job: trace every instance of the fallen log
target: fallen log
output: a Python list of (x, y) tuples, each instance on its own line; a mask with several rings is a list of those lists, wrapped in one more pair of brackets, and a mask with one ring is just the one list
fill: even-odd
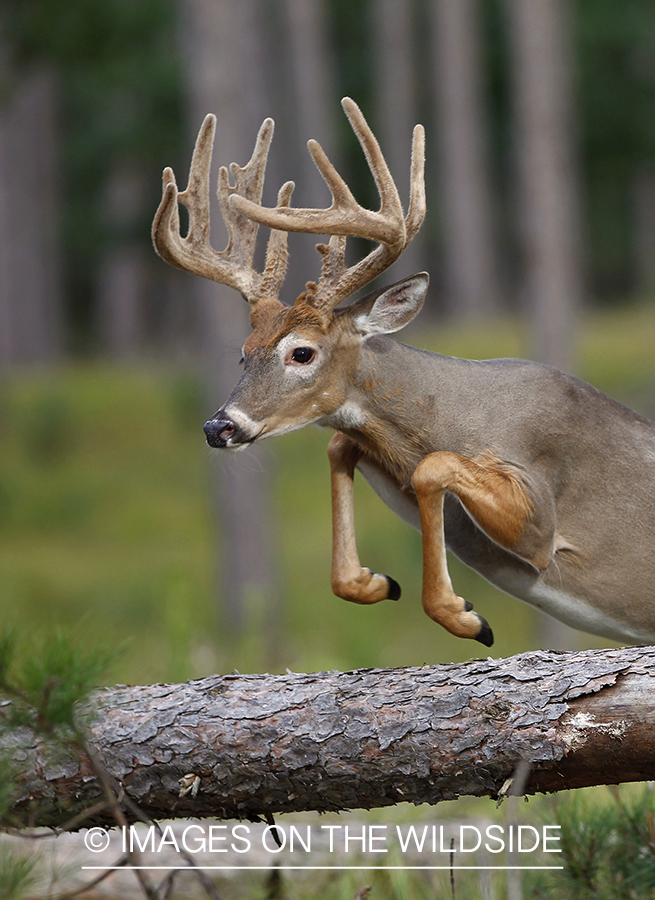
[[(152, 818), (199, 817), (256, 819), (276, 813), (382, 807), (404, 802), (432, 804), (463, 795), (499, 797), (522, 763), (530, 767), (525, 793), (655, 779), (655, 647), (564, 653), (537, 650), (501, 660), (485, 659), (451, 665), (278, 675), (216, 675), (187, 683), (113, 687), (93, 696), (94, 717), (86, 726), (90, 744), (120, 791)], [(83, 754), (67, 748), (62, 751), (24, 728), (4, 736), (2, 742), (20, 769), (19, 786), (11, 814), (14, 821), (34, 825), (59, 825), (87, 806), (96, 808), (87, 824), (113, 824), (111, 813), (97, 808), (103, 791)], [(128, 819), (134, 820), (134, 808), (123, 803)]]

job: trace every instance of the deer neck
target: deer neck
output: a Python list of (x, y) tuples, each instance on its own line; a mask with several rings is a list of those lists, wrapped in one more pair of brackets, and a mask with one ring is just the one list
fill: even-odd
[(429, 416), (422, 413), (429, 402), (421, 394), (421, 385), (417, 382), (415, 360), (423, 352), (400, 343), (385, 335), (370, 337), (362, 346), (357, 365), (349, 379), (343, 404), (335, 413), (320, 423), (346, 433), (371, 457), (402, 484), (409, 485), (411, 475), (420, 460), (432, 449), (429, 433)]

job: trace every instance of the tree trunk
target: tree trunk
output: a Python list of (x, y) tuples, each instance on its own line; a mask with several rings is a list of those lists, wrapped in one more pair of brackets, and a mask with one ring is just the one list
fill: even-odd
[(491, 315), (498, 310), (499, 294), (496, 269), (489, 167), (487, 156), (487, 137), (489, 128), (485, 113), (479, 0), (431, 0), (433, 42), (435, 58), (434, 74), (438, 113), (438, 134), (440, 149), (441, 215), (445, 248), (446, 285), (449, 309), (454, 315), (472, 320)]
[[(292, 203), (304, 207), (328, 207), (331, 201), (329, 191), (320, 176), (306, 147), (307, 139), (317, 139), (332, 161), (339, 169), (339, 160), (335, 150), (339, 110), (338, 97), (332, 79), (335, 66), (331, 57), (326, 10), (323, 0), (284, 0), (280, 36), (288, 48), (289, 68), (289, 85), (285, 91), (278, 71), (283, 63), (279, 45), (269, 54), (270, 68), (269, 78), (277, 80), (275, 117), (281, 132), (273, 147), (279, 173), (285, 172), (280, 181), (290, 179), (297, 183)], [(317, 280), (321, 270), (321, 258), (314, 247), (322, 238), (313, 235), (291, 234), (289, 238), (290, 264), (284, 291), (286, 302), (292, 302), (305, 287), (308, 280)]]
[[(375, 130), (392, 175), (398, 187), (405, 211), (409, 202), (410, 166), (413, 127), (418, 122), (415, 83), (415, 62), (417, 53), (413, 32), (413, 0), (375, 0), (370, 6), (374, 72)], [(424, 257), (422, 232), (419, 233), (393, 267), (393, 280), (396, 281), (428, 267)]]
[[(655, 707), (652, 700), (655, 647), (569, 653), (536, 651), (501, 660), (485, 659), (462, 664), (310, 674), (214, 676), (182, 685), (122, 686), (97, 693), (89, 733), (94, 750), (123, 791), (150, 816), (157, 818), (193, 817), (254, 818), (275, 813), (309, 810), (323, 811), (392, 806), (400, 802), (427, 803), (469, 795), (497, 797), (508, 792), (508, 780), (529, 763), (528, 793), (651, 779), (655, 770)], [(20, 821), (41, 824), (63, 823), (80, 809), (98, 800), (101, 791), (83, 759), (52, 749), (25, 729), (2, 738), (21, 768), (20, 791), (12, 812)], [(197, 793), (180, 797), (180, 778), (188, 785), (197, 776)], [(109, 814), (100, 812), (92, 821), (109, 824)]]
[(112, 237), (100, 266), (97, 281), (98, 330), (101, 349), (116, 359), (136, 358), (144, 349), (146, 330), (146, 298), (148, 265), (151, 261), (151, 252), (143, 247), (138, 232), (138, 224), (143, 210), (144, 188), (143, 173), (125, 158), (114, 162), (108, 178), (104, 203), (106, 224)]
[[(254, 147), (261, 111), (258, 105), (260, 53), (258, 38), (257, 4), (230, 0), (187, 0), (188, 67), (194, 137), (205, 114), (212, 111), (218, 117), (212, 183), (215, 187), (218, 165), (246, 164)], [(211, 461), (212, 491), (220, 545), (216, 592), (224, 623), (234, 636), (242, 634), (267, 597), (269, 607), (277, 604), (271, 538), (273, 532), (267, 502), (269, 471), (265, 449), (256, 448), (238, 456), (229, 453)], [(248, 307), (234, 289), (198, 278), (189, 283), (199, 298), (200, 336), (209, 416), (222, 405), (240, 377), (240, 349), (249, 331)], [(227, 239), (212, 187), (212, 244), (222, 250)], [(267, 633), (270, 648), (276, 644), (274, 622), (280, 617), (269, 613)]]
[(639, 293), (651, 294), (655, 289), (655, 172), (652, 167), (643, 165), (635, 172), (633, 184), (634, 233), (633, 244), (634, 269), (636, 280), (636, 288)]
[[(541, 0), (537, 2), (505, 0), (513, 65), (513, 85), (518, 186), (518, 213), (523, 264), (522, 291), (528, 326), (529, 354), (531, 358), (570, 373), (575, 372), (575, 350), (578, 315), (582, 304), (583, 282), (581, 265), (575, 148), (575, 130), (572, 112), (572, 72), (570, 22), (571, 5), (565, 0)], [(542, 613), (537, 620), (537, 629), (544, 646), (561, 649), (575, 649), (577, 639), (573, 629)]]
[(532, 358), (569, 372), (573, 371), (576, 323), (583, 292), (579, 247), (578, 188), (574, 161), (575, 133), (572, 111), (572, 68), (569, 17), (571, 7), (566, 0), (541, 0), (537, 2), (506, 0), (510, 41), (513, 60), (513, 80), (519, 208), (525, 270), (525, 298), (528, 315)]
[(0, 363), (52, 362), (61, 356), (63, 346), (63, 318), (58, 239), (59, 201), (56, 173), (57, 137), (56, 112), (56, 78), (52, 68), (44, 65), (32, 67), (7, 79), (11, 86), (0, 107)]

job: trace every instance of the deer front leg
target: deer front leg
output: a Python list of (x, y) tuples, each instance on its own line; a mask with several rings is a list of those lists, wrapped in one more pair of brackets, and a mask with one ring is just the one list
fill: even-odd
[(355, 468), (362, 455), (357, 445), (343, 433), (337, 432), (327, 446), (331, 472), (333, 546), (331, 585), (334, 593), (343, 599), (360, 604), (371, 604), (386, 599), (398, 600), (401, 593), (400, 586), (391, 578), (382, 574), (374, 574), (367, 568), (361, 566), (356, 545), (354, 518), (354, 499), (353, 482)]
[(486, 620), (472, 609), (472, 605), (455, 594), (448, 572), (443, 519), (444, 494), (449, 491), (459, 498), (476, 523), (495, 541), (508, 550), (516, 548), (532, 510), (532, 504), (525, 488), (511, 468), (489, 455), (473, 460), (448, 452), (435, 452), (424, 458), (413, 473), (412, 482), (418, 501), (423, 537), (423, 606), (427, 614), (456, 636), (474, 639), (490, 647), (493, 642), (493, 634)]

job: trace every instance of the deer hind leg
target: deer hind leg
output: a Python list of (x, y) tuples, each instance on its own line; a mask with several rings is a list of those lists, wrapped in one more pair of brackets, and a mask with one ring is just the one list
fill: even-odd
[(456, 636), (474, 639), (490, 647), (493, 642), (493, 634), (486, 620), (472, 609), (472, 605), (455, 594), (448, 572), (443, 521), (443, 505), (445, 492), (450, 492), (457, 496), (477, 524), (493, 540), (506, 549), (512, 550), (518, 543), (532, 511), (532, 504), (526, 489), (515, 472), (488, 454), (473, 460), (448, 452), (436, 452), (425, 457), (417, 467), (411, 480), (418, 500), (423, 539), (423, 606), (427, 614)]
[(353, 481), (355, 468), (362, 455), (356, 444), (343, 433), (337, 432), (328, 444), (328, 455), (331, 469), (333, 548), (331, 583), (333, 592), (343, 599), (360, 604), (371, 604), (386, 599), (398, 600), (400, 596), (400, 587), (391, 577), (381, 574), (374, 574), (367, 568), (361, 566), (356, 545), (354, 519)]

